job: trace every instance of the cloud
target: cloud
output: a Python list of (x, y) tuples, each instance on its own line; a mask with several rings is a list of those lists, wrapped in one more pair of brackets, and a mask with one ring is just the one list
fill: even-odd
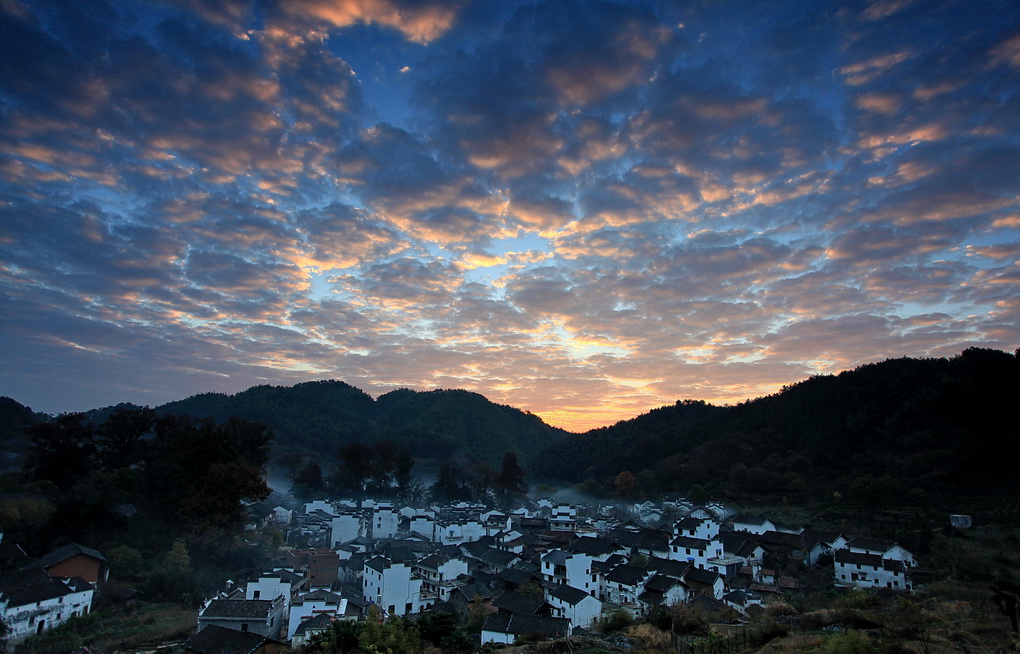
[(0, 392), (53, 412), (129, 400), (156, 403), (207, 390), (238, 391), (250, 384), (337, 377), (376, 393), (398, 387), (466, 387), (578, 429), (609, 423), (686, 396), (730, 403), (774, 391), (805, 377), (894, 356), (946, 356), (972, 344), (1015, 349), (1020, 230), (1015, 142), (1020, 129), (1020, 89), (1015, 80), (1018, 19), (1007, 3), (884, 1), (855, 5), (835, 0), (809, 4), (597, 2), (448, 3), (416, 0), (109, 2), (0, 5), (0, 234), (0, 353), (9, 364)]

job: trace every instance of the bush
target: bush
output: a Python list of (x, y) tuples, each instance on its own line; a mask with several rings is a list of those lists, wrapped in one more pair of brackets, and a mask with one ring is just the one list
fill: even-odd
[(634, 623), (634, 619), (628, 611), (618, 610), (598, 621), (598, 630), (605, 633), (614, 633), (624, 631)]
[(663, 631), (648, 623), (644, 623), (631, 626), (627, 632), (628, 636), (640, 642), (643, 647), (655, 651), (665, 651), (669, 649), (671, 644), (671, 634), (667, 631)]
[(867, 635), (859, 631), (851, 631), (847, 633), (831, 637), (823, 644), (822, 651), (825, 654), (874, 654), (878, 651)]

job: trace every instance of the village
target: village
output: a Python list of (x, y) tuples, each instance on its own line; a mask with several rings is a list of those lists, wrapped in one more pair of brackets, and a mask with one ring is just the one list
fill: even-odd
[[(831, 586), (911, 593), (914, 554), (898, 544), (861, 535), (786, 528), (763, 516), (736, 513), (719, 504), (697, 505), (681, 500), (622, 505), (568, 504), (545, 498), (505, 511), (467, 502), (419, 507), (367, 499), (307, 502), (292, 509), (270, 501), (249, 505), (249, 531), (272, 527), (285, 534), (287, 545), (277, 550), (260, 575), (230, 583), (205, 601), (196, 616), (196, 633), (183, 644), (183, 651), (196, 654), (215, 651), (279, 651), (309, 643), (315, 635), (330, 630), (335, 622), (447, 613), (480, 632), (476, 645), (516, 643), (522, 639), (557, 638), (596, 629), (606, 617), (622, 614), (639, 620), (666, 606), (686, 605), (712, 622), (746, 623), (789, 593), (798, 591), (803, 573), (823, 571)], [(17, 643), (89, 612), (112, 572), (102, 552), (73, 543), (3, 576), (0, 588), (0, 615), (7, 626), (7, 651), (17, 651)], [(5, 551), (17, 545), (1, 541)]]

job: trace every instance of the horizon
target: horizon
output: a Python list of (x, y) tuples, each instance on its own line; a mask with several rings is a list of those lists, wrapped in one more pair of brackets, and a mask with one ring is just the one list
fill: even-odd
[[(509, 404), (511, 408), (536, 415), (550, 426), (576, 434), (581, 434), (594, 429), (610, 427), (619, 422), (631, 420), (656, 409), (666, 407), (682, 401), (702, 401), (709, 405), (720, 407), (732, 407), (744, 402), (753, 401), (782, 392), (787, 387), (807, 380), (805, 379), (791, 381), (777, 392), (732, 402), (715, 402), (701, 398), (678, 398), (662, 404), (648, 407), (630, 416), (616, 419), (612, 422), (576, 431), (551, 422), (545, 417), (525, 407)], [(165, 404), (188, 399), (195, 396), (213, 393), (231, 397), (245, 392), (259, 386), (268, 386), (280, 388), (290, 388), (302, 384), (322, 382), (333, 382), (345, 384), (366, 393), (375, 401), (381, 396), (396, 390), (407, 389), (407, 387), (394, 388), (378, 393), (372, 393), (342, 379), (324, 378), (299, 381), (289, 384), (259, 384), (232, 392), (214, 391), (200, 391), (150, 407), (156, 408)], [(85, 412), (113, 407), (123, 404), (136, 404), (131, 402), (117, 402), (110, 404), (55, 412), (41, 410), (21, 402), (16, 398), (4, 395), (35, 412), (53, 416), (63, 413)], [(432, 388), (430, 389), (408, 389), (417, 392), (446, 391), (457, 391), (478, 392), (463, 388)], [(829, 376), (834, 376), (851, 371), (862, 366), (878, 364), (893, 359), (887, 359), (880, 361), (868, 362), (854, 368), (825, 374)], [(490, 402), (501, 404), (496, 402), (482, 393), (477, 393)], [(1020, 351), (1020, 347), (1013, 352), (1015, 357)], [(997, 350), (1009, 354), (1009, 350)], [(948, 360), (954, 357), (940, 357)], [(918, 357), (906, 357), (917, 359)]]
[(950, 357), (971, 346), (1013, 351), (1020, 328), (1020, 19), (1013, 1), (829, 0), (807, 3), (520, 0), (261, 0), (55, 3), (15, 0), (0, 4), (0, 294), (0, 393), (46, 414), (126, 402), (153, 407), (203, 392), (237, 393), (261, 383), (288, 387), (309, 379), (340, 379), (376, 397), (394, 388), (469, 390), (577, 433), (613, 424), (686, 397), (725, 406), (769, 395), (796, 381), (897, 357)]

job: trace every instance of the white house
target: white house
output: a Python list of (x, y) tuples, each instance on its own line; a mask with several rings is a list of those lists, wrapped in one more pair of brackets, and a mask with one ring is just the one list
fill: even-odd
[(277, 506), (272, 509), (272, 513), (270, 514), (272, 521), (276, 524), (289, 525), (293, 516), (293, 511), (282, 506)]
[(684, 583), (688, 587), (690, 595), (707, 595), (715, 599), (721, 599), (725, 592), (725, 583), (723, 577), (719, 574), (713, 571), (705, 569), (701, 569), (690, 566), (684, 574)]
[(834, 557), (835, 581), (837, 585), (865, 588), (886, 588), (896, 590), (913, 590), (907, 574), (908, 568), (902, 561), (884, 558), (876, 554), (869, 554), (843, 549), (836, 551)]
[(519, 637), (531, 637), (536, 635), (548, 638), (562, 638), (569, 634), (570, 626), (569, 621), (563, 618), (505, 613), (500, 612), (489, 615), (484, 622), (481, 633), (480, 641), (483, 646), (487, 643), (508, 644), (514, 644)]
[(291, 601), (296, 594), (305, 588), (307, 581), (304, 575), (298, 573), (291, 569), (280, 568), (270, 572), (262, 573), (258, 579), (247, 583), (245, 587), (245, 599), (252, 600), (274, 600), (279, 597), (283, 600), (282, 618), (285, 622), (288, 618)]
[(602, 584), (602, 600), (621, 605), (629, 605), (633, 607), (637, 605), (639, 595), (643, 592), (645, 583), (652, 575), (651, 571), (626, 564), (622, 564), (617, 566), (606, 575)]
[(422, 607), (422, 578), (413, 572), (413, 568), (404, 563), (394, 563), (381, 556), (376, 556), (366, 561), (363, 570), (363, 597), (366, 602), (374, 603), (389, 616), (419, 613)]
[(864, 553), (878, 555), (885, 559), (900, 561), (913, 568), (917, 563), (913, 555), (910, 551), (894, 542), (866, 537), (856, 537), (847, 541), (845, 547), (852, 552)]
[(567, 504), (560, 504), (552, 508), (551, 512), (549, 525), (551, 530), (556, 531), (573, 531), (576, 525), (577, 519), (577, 510), (574, 506)]
[(496, 534), (509, 532), (512, 527), (511, 518), (507, 515), (501, 512), (492, 511), (482, 514), (480, 517), (484, 525), (485, 531), (485, 535), (490, 536), (495, 536)]
[(461, 520), (441, 522), (437, 527), (436, 532), (436, 540), (444, 545), (459, 545), (464, 543), (478, 541), (485, 535), (484, 525), (478, 519), (465, 519)]
[(310, 502), (305, 502), (303, 509), (305, 514), (308, 515), (319, 512), (330, 515), (336, 515), (336, 509), (330, 501), (322, 500), (315, 500)]
[(596, 573), (592, 568), (594, 558), (586, 554), (568, 552), (561, 550), (553, 550), (542, 557), (542, 566), (541, 571), (544, 581), (550, 584), (572, 586), (594, 596), (599, 593), (599, 580)]
[(372, 525), (372, 537), (376, 539), (384, 539), (393, 538), (397, 532), (400, 521), (400, 516), (398, 512), (394, 510), (393, 505), (388, 503), (381, 503), (373, 510)]
[(683, 581), (672, 576), (664, 574), (656, 574), (644, 583), (643, 590), (638, 597), (644, 613), (648, 614), (655, 606), (669, 606), (686, 601), (689, 595), (689, 590)]
[(65, 580), (52, 577), (43, 570), (36, 568), (6, 575), (0, 586), (0, 616), (9, 629), (7, 640), (9, 644), (15, 644), (30, 636), (42, 634), (74, 617), (86, 615), (91, 611), (94, 589), (88, 582), (80, 578)]
[(420, 534), (433, 542), (436, 541), (436, 522), (434, 516), (422, 513), (418, 513), (409, 518), (408, 527), (409, 531)]
[(742, 514), (738, 514), (732, 518), (733, 531), (744, 532), (761, 535), (768, 531), (773, 531), (777, 530), (775, 523), (768, 519), (761, 516)]
[(720, 527), (719, 523), (710, 518), (704, 518), (686, 517), (673, 524), (673, 536), (685, 536), (707, 540), (711, 540), (719, 537)]
[(721, 542), (717, 540), (709, 540), (686, 536), (678, 536), (670, 542), (669, 559), (689, 562), (694, 566), (701, 569), (712, 567), (708, 561), (723, 556), (723, 547)]
[(451, 582), (460, 575), (467, 575), (469, 566), (465, 560), (458, 558), (450, 558), (438, 554), (434, 554), (418, 561), (414, 566), (414, 570), (422, 579), (420, 596), (423, 607), (432, 605), (433, 603), (448, 601), (449, 593), (452, 588)]
[(278, 641), (285, 624), (283, 613), (283, 601), (282, 596), (272, 600), (224, 599), (212, 599), (200, 612), (198, 618), (198, 632), (210, 626), (217, 626), (238, 631), (258, 634)]
[(847, 539), (837, 532), (826, 531), (813, 529), (803, 529), (801, 535), (806, 565), (813, 566), (817, 564), (820, 556), (833, 554), (837, 550), (846, 548)]
[(338, 548), (341, 544), (349, 542), (365, 535), (365, 528), (364, 519), (360, 512), (346, 510), (331, 519), (331, 533), (330, 540), (333, 548)]
[(301, 595), (292, 602), (287, 631), (287, 640), (293, 640), (299, 626), (303, 623), (317, 616), (325, 615), (333, 619), (357, 620), (357, 611), (351, 612), (348, 600), (337, 594), (324, 589), (317, 589)]
[(600, 618), (603, 606), (601, 601), (585, 591), (563, 583), (546, 592), (546, 600), (552, 607), (552, 617), (568, 619), (572, 627), (590, 628), (594, 622)]

